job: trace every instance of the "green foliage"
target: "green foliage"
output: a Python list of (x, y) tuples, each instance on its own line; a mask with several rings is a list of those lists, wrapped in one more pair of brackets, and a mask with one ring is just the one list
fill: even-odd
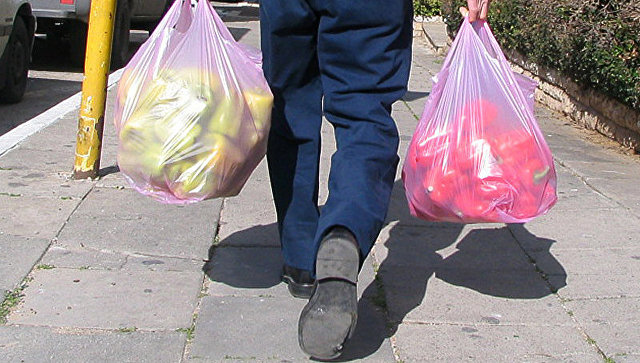
[(414, 10), (414, 14), (418, 16), (430, 17), (435, 16), (441, 15), (441, 0), (413, 0)]
[[(624, 0), (501, 0), (492, 2), (489, 15), (489, 21), (498, 41), (504, 49), (516, 50), (538, 64), (557, 69), (580, 84), (590, 87), (613, 97), (635, 109), (640, 111), (640, 2)], [(454, 0), (443, 0), (442, 15), (452, 35), (456, 32), (462, 19), (457, 8), (465, 5), (466, 1)]]

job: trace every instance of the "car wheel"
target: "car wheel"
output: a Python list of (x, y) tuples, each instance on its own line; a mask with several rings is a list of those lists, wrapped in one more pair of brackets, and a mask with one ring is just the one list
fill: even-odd
[(118, 0), (114, 30), (113, 39), (111, 61), (111, 68), (114, 69), (123, 67), (127, 63), (129, 54), (130, 33), (131, 25), (131, 16), (129, 8), (129, 2), (126, 0)]
[(6, 80), (4, 85), (0, 90), (0, 102), (13, 103), (19, 102), (22, 98), (26, 89), (28, 74), (30, 49), (28, 32), (25, 24), (21, 17), (17, 17), (14, 23), (12, 32), (7, 44), (3, 55), (5, 62)]

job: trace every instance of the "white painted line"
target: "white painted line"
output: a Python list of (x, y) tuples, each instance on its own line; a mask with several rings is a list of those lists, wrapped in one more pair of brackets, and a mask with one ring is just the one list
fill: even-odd
[[(82, 92), (78, 92), (37, 116), (23, 123), (0, 137), (0, 156), (13, 148), (21, 142), (44, 128), (53, 124), (69, 112), (80, 108), (81, 98)], [(107, 86), (108, 89), (112, 88), (119, 80), (124, 69), (119, 69), (109, 75)]]

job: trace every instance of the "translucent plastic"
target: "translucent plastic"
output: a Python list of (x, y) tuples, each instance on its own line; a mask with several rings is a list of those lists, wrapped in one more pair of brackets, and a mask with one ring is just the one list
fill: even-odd
[(135, 189), (164, 203), (185, 204), (210, 198), (232, 196), (238, 194), (253, 170), (265, 155), (273, 98), (261, 69), (261, 57), (258, 50), (237, 43), (208, 1), (201, 1), (193, 8), (190, 1), (177, 0), (149, 38), (141, 47), (124, 70), (118, 87), (114, 119), (119, 141), (117, 160), (120, 170)]
[(485, 21), (478, 21), (471, 24), (465, 18), (439, 73), (434, 78), (434, 85), (408, 150), (402, 173), (407, 198), (411, 213), (415, 216), (426, 220), (471, 223), (493, 222), (508, 223), (526, 222), (548, 211), (556, 202), (556, 174), (551, 153), (536, 122), (533, 111), (533, 93), (537, 85), (533, 80), (513, 72)]

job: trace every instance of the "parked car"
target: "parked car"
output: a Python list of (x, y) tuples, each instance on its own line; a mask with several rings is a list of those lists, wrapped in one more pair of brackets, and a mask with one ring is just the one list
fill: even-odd
[(0, 0), (0, 101), (10, 103), (19, 102), (22, 98), (26, 88), (31, 50), (33, 45), (34, 33), (36, 24), (29, 1), (25, 0)]
[[(33, 7), (33, 11), (37, 18), (38, 33), (47, 34), (47, 41), (63, 40), (69, 44), (72, 59), (78, 64), (82, 64), (85, 55), (88, 24), (91, 0), (31, 0)], [(125, 65), (128, 58), (130, 29), (141, 29), (152, 30), (168, 9), (173, 0), (117, 0), (117, 8), (115, 16), (111, 63), (115, 69)]]

